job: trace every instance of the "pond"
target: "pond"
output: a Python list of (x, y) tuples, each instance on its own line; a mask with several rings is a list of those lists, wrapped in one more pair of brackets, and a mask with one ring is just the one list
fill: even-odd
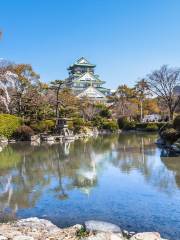
[(77, 140), (74, 142), (59, 143), (51, 145), (45, 144), (38, 146), (34, 146), (29, 143), (18, 143), (10, 144), (3, 148), (0, 153), (0, 220), (4, 221), (8, 219), (32, 217), (35, 216), (48, 219), (54, 223), (61, 227), (69, 226), (78, 223), (82, 223), (86, 220), (94, 219), (108, 221), (119, 225), (124, 229), (131, 231), (156, 231), (160, 232), (162, 236), (174, 240), (180, 238), (180, 157), (164, 157), (164, 151), (158, 148), (154, 143), (157, 138), (157, 134), (152, 134), (122, 133), (124, 134), (92, 138), (85, 140)]

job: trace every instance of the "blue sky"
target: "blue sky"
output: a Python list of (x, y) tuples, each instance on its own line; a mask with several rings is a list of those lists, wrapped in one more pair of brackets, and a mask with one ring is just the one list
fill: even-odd
[(158, 68), (163, 64), (168, 64), (171, 66), (180, 66), (180, 0), (50, 0), (0, 0), (0, 28), (4, 33), (2, 40), (0, 42), (0, 58), (8, 59), (18, 63), (29, 63), (41, 76), (41, 80), (47, 82), (56, 79), (64, 79), (68, 74), (66, 68), (78, 58), (84, 56), (93, 63), (97, 64), (96, 71), (102, 79), (106, 81), (106, 86), (114, 88), (121, 84), (127, 84), (131, 86), (139, 79), (154, 69)]

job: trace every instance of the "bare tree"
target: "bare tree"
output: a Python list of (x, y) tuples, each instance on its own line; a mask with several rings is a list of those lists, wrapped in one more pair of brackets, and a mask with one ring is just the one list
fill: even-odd
[(173, 68), (166, 66), (168, 65), (164, 65), (158, 70), (156, 70), (152, 72), (152, 73), (148, 75), (147, 81), (151, 91), (161, 99), (162, 99), (165, 104), (167, 107), (169, 112), (169, 116), (170, 120), (172, 120), (176, 107), (179, 106), (180, 102), (180, 95), (176, 95), (174, 91), (174, 88), (179, 85), (180, 85), (180, 69), (178, 68)]

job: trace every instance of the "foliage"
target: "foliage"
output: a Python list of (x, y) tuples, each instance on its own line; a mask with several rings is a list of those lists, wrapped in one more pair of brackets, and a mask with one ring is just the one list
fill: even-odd
[(108, 130), (112, 132), (116, 131), (118, 129), (118, 125), (116, 121), (112, 119), (110, 119), (104, 118), (100, 116), (96, 116), (92, 121), (92, 125), (95, 127), (96, 127), (101, 130), (104, 129), (104, 130)]
[(176, 116), (176, 117), (173, 122), (173, 125), (176, 130), (180, 131), (180, 115)]
[(106, 118), (110, 118), (112, 114), (108, 107), (104, 104), (96, 104), (96, 108), (99, 109), (99, 114), (98, 112), (99, 116)]
[(88, 235), (88, 233), (84, 227), (83, 227), (77, 231), (76, 236), (81, 239), (82, 238), (89, 236)]
[(136, 127), (136, 122), (134, 121), (127, 121), (125, 124), (123, 129), (126, 130), (134, 130)]
[(93, 126), (98, 128), (99, 130), (103, 124), (103, 120), (105, 120), (100, 116), (95, 116), (92, 121), (92, 124)]
[(34, 131), (29, 126), (23, 125), (18, 128), (16, 130), (13, 135), (14, 138), (19, 141), (30, 141), (31, 137), (32, 136), (34, 135)]
[(146, 98), (150, 93), (149, 91), (149, 87), (145, 79), (141, 79), (143, 80), (138, 81), (136, 85), (135, 86), (135, 90), (136, 96), (138, 100), (138, 105), (140, 112), (140, 117), (141, 121), (142, 121), (144, 113), (144, 102)]
[(73, 125), (74, 131), (75, 133), (79, 133), (81, 129), (82, 129), (85, 124), (84, 120), (81, 118), (74, 118), (73, 121)]
[(104, 119), (102, 123), (102, 126), (99, 127), (105, 130), (108, 130), (112, 132), (113, 132), (117, 131), (118, 127), (118, 125), (116, 121), (114, 120), (112, 120)]
[(56, 96), (55, 107), (56, 118), (60, 117), (59, 116), (59, 106), (61, 105), (59, 99), (60, 99), (59, 96), (60, 92), (64, 85), (64, 81), (62, 80), (54, 80), (56, 81), (52, 81), (50, 85), (50, 89), (53, 90)]
[(134, 121), (129, 121), (126, 117), (122, 117), (118, 119), (118, 125), (120, 129), (127, 130), (131, 130), (135, 129), (136, 125), (136, 122)]
[(1, 135), (8, 138), (9, 139), (20, 125), (21, 125), (22, 121), (20, 118), (13, 115), (7, 114), (0, 114), (0, 137)]
[(26, 99), (26, 93), (28, 92), (29, 88), (36, 86), (38, 84), (40, 76), (34, 71), (31, 65), (27, 64), (15, 64), (14, 66), (13, 64), (11, 71), (17, 76), (14, 80), (14, 86), (15, 86), (12, 90), (12, 97), (13, 95), (12, 101), (12, 105), (16, 112), (19, 116), (23, 116), (24, 112), (26, 109), (25, 105)]
[(179, 137), (180, 139), (180, 131), (179, 133), (176, 129), (172, 128), (167, 128), (169, 129), (165, 129), (161, 134), (161, 137), (170, 143), (171, 143), (175, 142)]
[(138, 111), (138, 106), (135, 92), (133, 88), (130, 88), (125, 85), (120, 85), (122, 86), (119, 86), (112, 99), (113, 101), (113, 109), (115, 114), (117, 118), (120, 116), (131, 117), (132, 115), (136, 115)]
[(148, 131), (158, 131), (159, 127), (158, 127), (157, 123), (138, 123), (137, 122), (136, 127), (137, 130)]
[(148, 123), (145, 129), (147, 131), (158, 131), (159, 129), (156, 123)]
[(156, 122), (156, 124), (159, 130), (164, 126), (167, 125), (167, 122)]
[(126, 117), (120, 117), (118, 120), (118, 125), (120, 129), (123, 129), (128, 121)]
[(52, 131), (54, 129), (55, 125), (55, 121), (53, 120), (44, 120), (40, 121), (38, 123), (32, 124), (31, 123), (31, 127), (34, 131), (39, 132), (45, 132)]

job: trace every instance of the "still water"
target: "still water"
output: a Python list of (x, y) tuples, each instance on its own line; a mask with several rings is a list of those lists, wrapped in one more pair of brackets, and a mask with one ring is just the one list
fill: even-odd
[(180, 157), (162, 157), (164, 152), (154, 144), (157, 134), (142, 134), (128, 133), (113, 136), (101, 137), (85, 140), (80, 140), (70, 143), (60, 143), (52, 145), (44, 144), (40, 146), (33, 146), (28, 143), (20, 143), (10, 144), (2, 149), (0, 153), (0, 221), (11, 218), (23, 218), (35, 216), (48, 219), (54, 223), (62, 227), (78, 223), (82, 223), (86, 220), (92, 219), (108, 221), (117, 224), (123, 228), (132, 231), (159, 231), (163, 237), (167, 237), (174, 240), (180, 238)]

